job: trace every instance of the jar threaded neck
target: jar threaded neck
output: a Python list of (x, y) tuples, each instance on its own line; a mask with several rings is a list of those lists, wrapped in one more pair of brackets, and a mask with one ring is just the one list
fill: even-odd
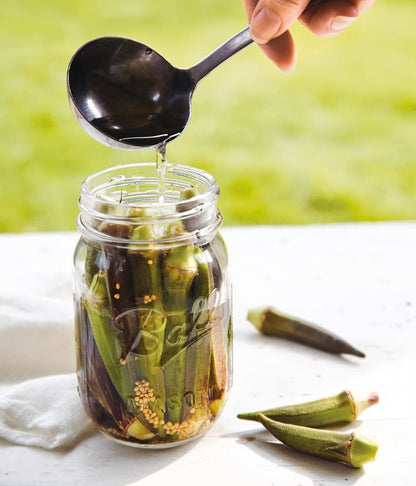
[[(80, 213), (77, 222), (78, 228), (86, 238), (94, 240), (103, 240), (121, 244), (128, 242), (145, 243), (150, 239), (136, 239), (134, 228), (151, 225), (153, 235), (152, 242), (164, 245), (177, 245), (200, 241), (208, 241), (214, 236), (222, 222), (222, 217), (216, 206), (219, 195), (219, 188), (214, 178), (206, 172), (192, 167), (172, 164), (166, 164), (164, 185), (165, 189), (163, 204), (160, 202), (159, 181), (155, 163), (140, 163), (136, 164), (121, 165), (92, 174), (81, 184), (81, 196), (79, 201)], [(163, 230), (178, 221), (187, 231), (168, 234)], [(109, 225), (118, 225), (118, 230), (110, 233), (102, 229)], [(130, 231), (123, 230), (131, 227)]]

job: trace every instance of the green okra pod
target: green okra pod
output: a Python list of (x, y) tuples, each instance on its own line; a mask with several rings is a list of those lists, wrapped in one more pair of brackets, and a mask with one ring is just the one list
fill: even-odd
[[(213, 327), (215, 323), (212, 318), (214, 311), (212, 297), (215, 284), (210, 263), (212, 264), (212, 256), (205, 247), (194, 245), (194, 255), (198, 266), (197, 273), (194, 279), (190, 291), (192, 305), (190, 312), (188, 326), (188, 341), (186, 353), (186, 375), (185, 380), (186, 398), (182, 413), (183, 420), (191, 426), (195, 431), (201, 428), (212, 413), (211, 409), (213, 402), (208, 403), (207, 398), (214, 401), (217, 397), (213, 392), (213, 384), (217, 384), (218, 380), (212, 378), (217, 378), (216, 367), (214, 356)], [(197, 193), (195, 188), (191, 187), (181, 191), (180, 201), (189, 201), (180, 205), (181, 210), (191, 210), (196, 204), (191, 200)], [(185, 227), (188, 231), (192, 231), (196, 228), (205, 226), (201, 220), (201, 214), (197, 214), (187, 218), (184, 222)]]
[(208, 306), (208, 301), (212, 286), (208, 263), (200, 247), (194, 246), (194, 257), (197, 264), (197, 274), (194, 279), (192, 287), (193, 297), (193, 302), (190, 317), (191, 322), (186, 353), (186, 378), (185, 385), (187, 394), (191, 393), (191, 398), (188, 408), (186, 406), (183, 414), (185, 419), (192, 418), (195, 422), (200, 422), (208, 417), (209, 413), (205, 400), (201, 400), (201, 397), (207, 397), (209, 393), (210, 363), (211, 351), (210, 321), (211, 311)]
[(166, 323), (165, 316), (152, 308), (135, 310), (140, 329), (128, 358), (130, 362), (131, 368), (130, 372), (134, 378), (135, 387), (134, 385), (135, 396), (134, 401), (137, 408), (145, 418), (145, 422), (148, 428), (157, 429), (159, 436), (164, 438), (164, 414), (166, 409), (165, 404), (164, 381), (162, 372), (160, 368), (160, 362), (163, 346), (163, 339)]
[(132, 280), (134, 291), (134, 299), (137, 306), (143, 306), (163, 310), (161, 272), (161, 263), (163, 251), (157, 248), (152, 248), (152, 243), (149, 243), (145, 246), (135, 243), (135, 241), (149, 241), (156, 240), (156, 236), (153, 229), (148, 223), (135, 228), (132, 234), (132, 243), (129, 244), (128, 251), (129, 259), (132, 270)]
[(121, 344), (118, 337), (118, 333), (112, 323), (111, 313), (108, 299), (106, 278), (103, 271), (99, 271), (93, 278), (90, 288), (85, 297), (84, 303), (88, 316), (90, 322), (93, 335), (102, 359), (112, 382), (115, 388), (126, 404), (132, 392), (131, 380), (126, 367), (120, 363), (121, 355)]
[(294, 341), (334, 354), (351, 354), (362, 358), (366, 355), (355, 348), (343, 339), (335, 334), (321, 327), (301, 319), (288, 315), (269, 307), (264, 308), (254, 309), (249, 311), (247, 317), (261, 333), (279, 337)]
[(88, 287), (90, 286), (93, 278), (95, 274), (99, 271), (98, 261), (101, 256), (101, 248), (97, 245), (91, 243), (85, 246), (86, 255), (85, 258), (85, 281)]
[(134, 243), (144, 241), (150, 242), (156, 239), (153, 227), (148, 224), (135, 227), (133, 231), (128, 250), (129, 259), (132, 269), (132, 282), (136, 304), (139, 308), (136, 319), (139, 323), (139, 330), (131, 350), (134, 355), (134, 365), (136, 377), (148, 382), (149, 388), (154, 394), (154, 401), (149, 402), (140, 398), (139, 388), (136, 384), (136, 403), (146, 414), (152, 425), (157, 428), (160, 437), (164, 437), (164, 414), (166, 410), (164, 380), (160, 365), (165, 334), (166, 320), (163, 313), (161, 270), (162, 249), (152, 248), (152, 242), (145, 245)]
[(372, 440), (358, 433), (352, 432), (342, 432), (322, 429), (318, 429), (291, 424), (287, 424), (270, 419), (263, 414), (259, 414), (259, 420), (272, 435), (285, 444), (297, 450), (329, 460), (338, 462), (353, 468), (361, 468), (365, 463), (374, 459), (378, 449), (378, 445)]
[(181, 219), (185, 230), (192, 234), (193, 233), (205, 227), (209, 222), (207, 219), (207, 215), (205, 212), (196, 210), (198, 206), (201, 207), (201, 201), (196, 198), (198, 191), (196, 188), (191, 186), (180, 191), (179, 199), (177, 207), (178, 212), (182, 213), (189, 213)]
[(271, 419), (281, 422), (306, 426), (311, 427), (321, 427), (336, 424), (353, 422), (359, 415), (363, 411), (372, 405), (378, 403), (379, 398), (377, 393), (373, 392), (364, 397), (356, 396), (350, 390), (345, 390), (336, 395), (304, 403), (286, 406), (272, 408), (256, 412), (242, 413), (237, 416), (239, 419), (258, 421), (258, 415), (261, 414), (266, 416)]
[(112, 418), (114, 429), (119, 429), (122, 433), (131, 422), (133, 416), (124, 402), (120, 397), (111, 380), (100, 353), (93, 335), (91, 326), (86, 309), (83, 307), (78, 310), (82, 316), (82, 323), (77, 323), (77, 334), (81, 339), (85, 346), (84, 350), (78, 350), (78, 357), (81, 361), (78, 365), (79, 370), (78, 374), (81, 400), (85, 401), (90, 414), (94, 417), (104, 418), (107, 412), (108, 416), (105, 421), (108, 425)]
[[(91, 285), (84, 299), (84, 305), (87, 313), (95, 343), (113, 386), (127, 407), (131, 406), (134, 393), (134, 382), (132, 379), (129, 366), (126, 365), (126, 360), (122, 357), (124, 353), (122, 344), (119, 338), (119, 332), (114, 325), (107, 291), (108, 286), (104, 272), (100, 270), (93, 278)], [(147, 423), (147, 417), (138, 410), (138, 417), (133, 419), (130, 424), (122, 424), (117, 420), (118, 424), (123, 431), (139, 439), (148, 439), (151, 433), (143, 423)], [(98, 398), (102, 400), (105, 398), (100, 395)]]
[[(211, 356), (210, 379), (210, 395), (212, 399), (210, 406), (211, 410), (214, 415), (218, 414), (224, 405), (224, 397), (227, 386), (227, 361), (231, 363), (231, 356), (230, 349), (227, 348), (227, 342), (231, 339), (229, 335), (231, 331), (230, 321), (224, 321), (230, 311), (225, 302), (221, 302), (219, 298), (223, 284), (225, 285), (223, 271), (227, 264), (224, 258), (227, 258), (223, 248), (221, 236), (219, 234), (209, 243), (214, 250), (211, 254), (208, 249), (204, 250), (211, 256), (210, 272), (212, 283), (212, 289), (209, 300), (209, 305), (212, 309), (211, 316)], [(216, 247), (219, 251), (214, 251)]]
[[(161, 363), (164, 370), (166, 398), (169, 422), (173, 424), (180, 423), (185, 380), (185, 369), (187, 322), (187, 317), (190, 300), (190, 288), (198, 270), (197, 263), (195, 259), (193, 243), (170, 248), (164, 259), (162, 267), (163, 275), (162, 282), (166, 291), (164, 297), (164, 309), (167, 319), (166, 325), (164, 347), (161, 359)], [(180, 225), (175, 224), (170, 227), (171, 232), (184, 231)]]

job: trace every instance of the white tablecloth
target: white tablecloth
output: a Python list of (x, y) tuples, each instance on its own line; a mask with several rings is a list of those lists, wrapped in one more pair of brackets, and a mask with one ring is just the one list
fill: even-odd
[[(49, 451), (33, 447), (22, 447), (0, 440), (0, 485), (86, 485), (90, 486), (155, 485), (167, 484), (174, 485), (325, 485), (416, 485), (414, 454), (416, 386), (416, 223), (380, 223), (290, 227), (246, 227), (224, 228), (223, 234), (229, 249), (234, 290), (234, 384), (229, 402), (217, 423), (202, 439), (181, 447), (158, 451), (132, 449), (112, 442), (94, 431), (72, 449)], [(45, 314), (37, 332), (46, 334), (41, 349), (44, 359), (31, 361), (31, 344), (34, 338), (21, 327), (1, 338), (0, 353), (7, 353), (8, 359), (0, 371), (0, 385), (27, 378), (28, 362), (31, 377), (74, 371), (71, 282), (71, 259), (77, 237), (75, 233), (0, 235), (1, 274), (0, 293), (8, 299), (11, 313), (17, 296), (28, 295), (27, 307), (22, 317), (30, 322), (30, 308), (45, 309)], [(257, 424), (236, 419), (238, 412), (309, 400), (338, 392), (345, 388), (379, 392), (380, 403), (365, 412), (353, 427), (379, 441), (380, 448), (375, 461), (358, 470), (306, 456), (280, 445)], [(315, 322), (339, 334), (366, 353), (366, 359), (335, 356), (297, 344), (262, 336), (245, 319), (248, 308), (270, 303), (284, 311)], [(58, 308), (65, 324), (58, 328), (47, 310)], [(50, 360), (50, 346), (61, 348), (61, 359)]]

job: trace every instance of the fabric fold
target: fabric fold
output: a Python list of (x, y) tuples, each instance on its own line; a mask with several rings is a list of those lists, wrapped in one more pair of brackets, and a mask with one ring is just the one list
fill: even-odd
[(48, 449), (73, 446), (81, 439), (84, 434), (93, 429), (93, 425), (83, 409), (76, 389), (76, 374), (55, 375), (29, 380), (3, 388), (0, 394), (0, 437), (20, 445), (36, 446)]
[(93, 426), (83, 409), (77, 390), (72, 294), (72, 255), (79, 236), (75, 233), (29, 233), (18, 235), (2, 235), (0, 242), (0, 253), (2, 257), (2, 278), (0, 282), (0, 437), (16, 444), (41, 447), (47, 449), (74, 446)]

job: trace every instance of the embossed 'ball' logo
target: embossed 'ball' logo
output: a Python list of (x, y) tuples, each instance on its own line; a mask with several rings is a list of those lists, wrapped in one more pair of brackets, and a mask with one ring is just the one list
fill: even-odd
[(137, 358), (142, 357), (150, 357), (162, 352), (163, 348), (165, 328), (166, 326), (166, 316), (162, 313), (155, 309), (149, 308), (135, 308), (128, 310), (117, 316), (114, 322), (116, 328), (124, 333), (129, 332), (131, 336), (131, 343), (128, 355), (131, 354)]

